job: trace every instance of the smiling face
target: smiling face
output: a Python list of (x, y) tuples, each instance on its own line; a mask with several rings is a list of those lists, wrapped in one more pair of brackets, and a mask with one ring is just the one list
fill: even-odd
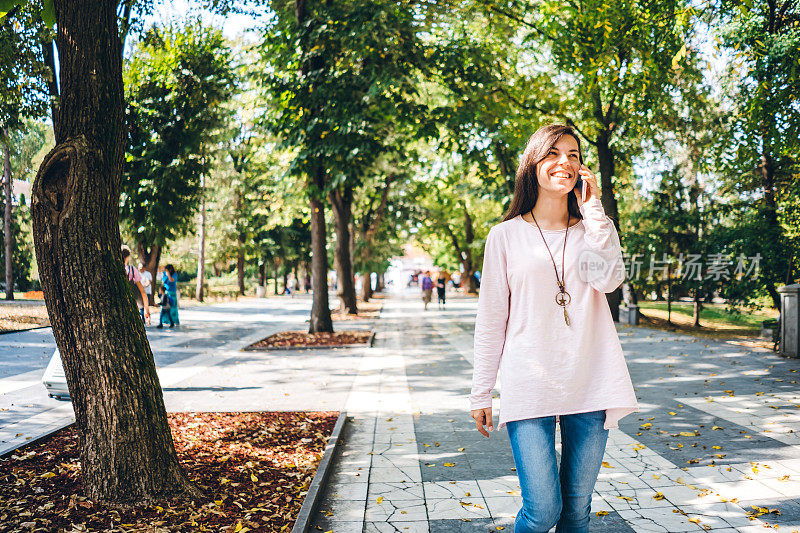
[(547, 155), (537, 164), (537, 178), (540, 192), (547, 192), (560, 195), (569, 194), (575, 186), (579, 176), (578, 171), (581, 167), (578, 142), (572, 135), (565, 134), (561, 136), (549, 150)]

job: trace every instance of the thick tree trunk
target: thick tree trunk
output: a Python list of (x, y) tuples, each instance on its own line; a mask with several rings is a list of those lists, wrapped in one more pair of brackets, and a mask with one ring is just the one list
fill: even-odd
[(699, 290), (694, 288), (693, 293), (693, 327), (701, 327), (700, 320), (700, 313), (703, 309), (703, 305), (699, 297)]
[(266, 290), (266, 283), (267, 279), (266, 274), (266, 262), (262, 260), (259, 265), (259, 275), (258, 280), (259, 286), (263, 286)]
[(338, 284), (337, 289), (337, 295), (340, 301), (341, 310), (349, 314), (357, 314), (357, 305), (354, 278), (354, 273), (352, 265), (350, 224), (352, 215), (353, 190), (345, 186), (342, 190), (337, 189), (330, 192), (330, 199), (334, 216), (334, 227), (336, 235), (335, 252)]
[(198, 261), (196, 283), (196, 290), (195, 294), (198, 302), (204, 302), (204, 282), (205, 260), (205, 228), (206, 224), (205, 193), (205, 175), (201, 176), (201, 189), (203, 196), (201, 201), (198, 226)]
[(239, 247), (237, 253), (237, 267), (238, 289), (240, 295), (245, 295), (245, 273), (244, 266), (245, 268), (244, 246), (246, 237), (244, 233), (240, 233), (238, 236)]
[(309, 190), (311, 219), (310, 224), (312, 256), (312, 270), (313, 290), (312, 307), (309, 328), (309, 333), (328, 332), (333, 332), (333, 326), (329, 303), (327, 276), (328, 272), (328, 262), (326, 245), (325, 208), (324, 204), (313, 191), (324, 191), (324, 169), (320, 167), (315, 169), (310, 181)]
[(13, 265), (13, 238), (11, 226), (12, 216), (12, 175), (10, 163), (10, 152), (8, 144), (8, 131), (4, 129), (2, 142), (3, 150), (3, 176), (5, 205), (4, 220), (5, 264), (5, 300), (14, 300), (13, 290), (14, 288)]
[(153, 245), (148, 249), (146, 243), (141, 242), (137, 242), (137, 252), (144, 266), (145, 270), (149, 272), (152, 277), (151, 288), (151, 292), (148, 298), (151, 306), (155, 305), (156, 285), (157, 280), (156, 276), (160, 260), (162, 249), (160, 245)]
[(373, 292), (371, 281), (371, 271), (364, 271), (361, 273), (363, 278), (362, 285), (362, 302), (368, 302), (372, 298)]
[[(600, 174), (601, 202), (603, 206), (605, 214), (612, 218), (618, 232), (620, 231), (618, 219), (618, 205), (613, 184), (613, 176), (615, 168), (614, 155), (613, 149), (610, 144), (611, 132), (606, 129), (601, 129), (597, 136), (595, 145), (597, 149)], [(606, 294), (613, 320), (619, 321), (619, 306), (622, 300), (622, 292), (620, 287), (614, 291)]]
[[(116, 3), (85, 0), (55, 1), (62, 95), (57, 119), (54, 123), (56, 146), (43, 160), (32, 190), (32, 217), (35, 249), (42, 287), (57, 346), (60, 351), (80, 435), (83, 488), (91, 499), (124, 503), (149, 501), (189, 491), (199, 496), (177, 460), (153, 356), (124, 271), (120, 251), (119, 200), (124, 148), (124, 128), (121, 47), (117, 29)], [(102, 279), (103, 283), (85, 283), (92, 279)]]
[(376, 292), (381, 292), (385, 290), (385, 274), (382, 272), (376, 275)]

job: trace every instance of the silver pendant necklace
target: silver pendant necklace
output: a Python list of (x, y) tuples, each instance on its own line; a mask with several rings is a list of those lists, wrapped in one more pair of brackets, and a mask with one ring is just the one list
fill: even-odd
[(566, 307), (571, 302), (571, 296), (566, 290), (564, 280), (565, 275), (564, 264), (564, 257), (566, 246), (567, 235), (568, 231), (570, 218), (568, 217), (567, 227), (565, 231), (565, 237), (564, 246), (562, 250), (562, 277), (559, 279), (557, 268), (553, 257), (542, 231), (532, 212), (530, 212), (535, 224), (541, 235), (546, 248), (551, 258), (554, 267), (557, 283), (559, 290), (554, 297), (557, 304), (562, 307), (566, 325), (571, 326)]

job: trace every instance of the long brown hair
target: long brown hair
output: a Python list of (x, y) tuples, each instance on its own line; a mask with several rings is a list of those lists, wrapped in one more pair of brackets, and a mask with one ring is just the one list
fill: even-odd
[[(578, 146), (580, 164), (583, 163), (580, 140), (573, 128), (564, 124), (551, 124), (539, 128), (530, 138), (523, 153), (516, 175), (513, 199), (502, 221), (507, 221), (521, 214), (531, 211), (534, 207), (538, 198), (539, 188), (537, 173), (538, 165), (548, 154), (550, 150), (563, 135), (570, 135), (575, 138)], [(568, 213), (575, 218), (582, 219), (575, 195), (570, 192), (567, 199)]]

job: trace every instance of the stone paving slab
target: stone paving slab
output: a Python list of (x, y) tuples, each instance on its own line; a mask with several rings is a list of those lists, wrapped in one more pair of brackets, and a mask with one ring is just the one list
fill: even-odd
[[(777, 526), (783, 531), (800, 531), (800, 398), (797, 385), (800, 362), (779, 357), (771, 352), (744, 348), (731, 342), (709, 340), (644, 328), (617, 326), (641, 408), (621, 421), (620, 429), (612, 430), (592, 504), (591, 531), (617, 532), (758, 531)], [(467, 410), (472, 371), (472, 331), (477, 301), (473, 298), (450, 298), (446, 311), (422, 311), (416, 294), (400, 294), (385, 303), (374, 348), (363, 356), (346, 408), (355, 414), (314, 526), (324, 531), (513, 531), (513, 520), (522, 503), (506, 430), (493, 433), (488, 440), (477, 432)], [(754, 506), (781, 510), (755, 519), (747, 516)], [(493, 396), (499, 399), (500, 382)]]
[[(175, 329), (146, 327), (168, 409), (173, 412), (192, 410), (215, 411), (223, 410), (240, 411), (281, 409), (292, 405), (264, 392), (272, 393), (276, 382), (292, 383), (295, 378), (309, 378), (290, 365), (280, 374), (269, 357), (254, 353), (247, 356), (239, 349), (274, 332), (288, 329), (301, 330), (306, 328), (310, 297), (293, 298), (243, 299), (238, 301), (181, 310), (181, 325)], [(51, 328), (0, 335), (0, 453), (4, 453), (39, 436), (74, 420), (71, 403), (49, 398), (40, 378), (56, 346)], [(333, 375), (335, 354), (328, 354), (325, 376)], [(309, 392), (303, 407), (319, 410), (319, 401), (310, 402), (312, 396)], [(241, 364), (246, 358), (257, 362), (254, 368)], [(349, 390), (348, 384), (326, 377), (344, 389)], [(292, 358), (292, 352), (285, 352), (285, 359)], [(310, 385), (316, 382), (315, 378), (307, 380)]]

